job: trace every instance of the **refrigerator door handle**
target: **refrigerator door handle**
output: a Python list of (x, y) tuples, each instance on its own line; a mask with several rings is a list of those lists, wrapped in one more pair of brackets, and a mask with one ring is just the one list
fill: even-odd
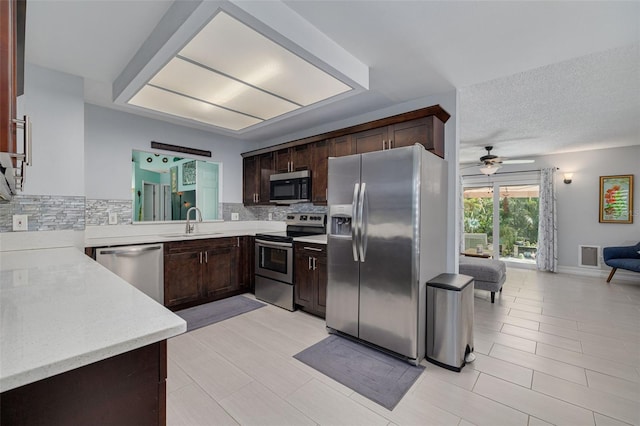
[(358, 218), (359, 240), (359, 256), (361, 262), (365, 262), (366, 242), (366, 230), (364, 222), (364, 206), (366, 191), (366, 183), (362, 182), (360, 190), (360, 194), (358, 206)]
[(359, 261), (357, 248), (358, 244), (358, 231), (357, 210), (359, 191), (360, 186), (358, 182), (354, 186), (353, 198), (352, 207), (352, 225), (351, 229), (352, 237), (352, 249), (354, 261), (357, 262)]

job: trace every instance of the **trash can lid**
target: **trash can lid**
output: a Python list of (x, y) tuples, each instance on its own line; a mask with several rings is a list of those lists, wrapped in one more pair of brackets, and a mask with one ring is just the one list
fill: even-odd
[(468, 285), (473, 282), (474, 278), (468, 275), (448, 273), (444, 273), (435, 277), (427, 282), (427, 287), (432, 287), (444, 289), (454, 291), (461, 291)]

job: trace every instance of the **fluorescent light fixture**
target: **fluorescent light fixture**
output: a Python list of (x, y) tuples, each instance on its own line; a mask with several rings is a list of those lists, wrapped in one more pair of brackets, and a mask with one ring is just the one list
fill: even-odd
[(226, 13), (221, 11), (197, 34), (129, 100), (129, 104), (228, 129), (238, 131), (349, 91), (353, 88), (288, 50)]
[(499, 166), (489, 164), (479, 169), (481, 173), (485, 174), (486, 175), (491, 175), (497, 172), (497, 170), (501, 167)]

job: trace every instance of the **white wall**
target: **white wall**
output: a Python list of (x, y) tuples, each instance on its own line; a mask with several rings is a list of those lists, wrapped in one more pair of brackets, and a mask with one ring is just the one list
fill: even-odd
[[(243, 142), (194, 129), (93, 105), (85, 104), (85, 164), (87, 172), (85, 177), (87, 198), (98, 199), (131, 199), (131, 159), (132, 149), (153, 152), (150, 145), (153, 141), (213, 151), (212, 158), (207, 160), (222, 163), (222, 202), (235, 203), (242, 203), (242, 159), (240, 154), (251, 149)], [(206, 159), (204, 156), (197, 159)]]
[[(504, 166), (498, 173), (512, 171), (537, 169), (554, 166), (560, 168), (556, 173), (558, 236), (558, 263), (561, 268), (578, 268), (578, 245), (595, 245), (600, 247), (637, 244), (640, 240), (640, 146), (620, 148), (605, 149), (535, 157), (536, 162), (532, 164)], [(634, 224), (621, 224), (599, 223), (599, 176), (626, 175), (633, 174), (636, 181), (634, 187)], [(573, 172), (572, 184), (563, 184), (563, 172)], [(610, 269), (603, 264), (603, 269)]]
[(51, 70), (27, 63), (25, 67), (25, 85), (24, 94), (18, 100), (18, 115), (28, 114), (32, 121), (33, 166), (27, 167), (24, 191), (25, 195), (51, 195), (80, 196), (84, 195), (84, 121), (83, 78)]
[[(634, 190), (634, 224), (621, 224), (599, 223), (599, 176), (633, 174), (636, 180), (640, 179), (640, 146), (622, 148), (595, 150), (540, 157), (536, 164), (541, 167), (557, 166), (560, 170), (556, 174), (558, 221), (558, 263), (563, 266), (578, 267), (578, 245), (597, 245), (602, 247), (637, 244), (640, 240), (640, 186), (637, 181)], [(563, 172), (574, 172), (572, 184), (563, 184)]]

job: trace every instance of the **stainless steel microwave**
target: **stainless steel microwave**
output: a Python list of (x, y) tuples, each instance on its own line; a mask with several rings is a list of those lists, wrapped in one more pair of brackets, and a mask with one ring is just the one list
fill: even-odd
[(310, 171), (304, 170), (302, 171), (276, 174), (270, 175), (270, 202), (280, 204), (288, 204), (311, 201), (311, 180)]

